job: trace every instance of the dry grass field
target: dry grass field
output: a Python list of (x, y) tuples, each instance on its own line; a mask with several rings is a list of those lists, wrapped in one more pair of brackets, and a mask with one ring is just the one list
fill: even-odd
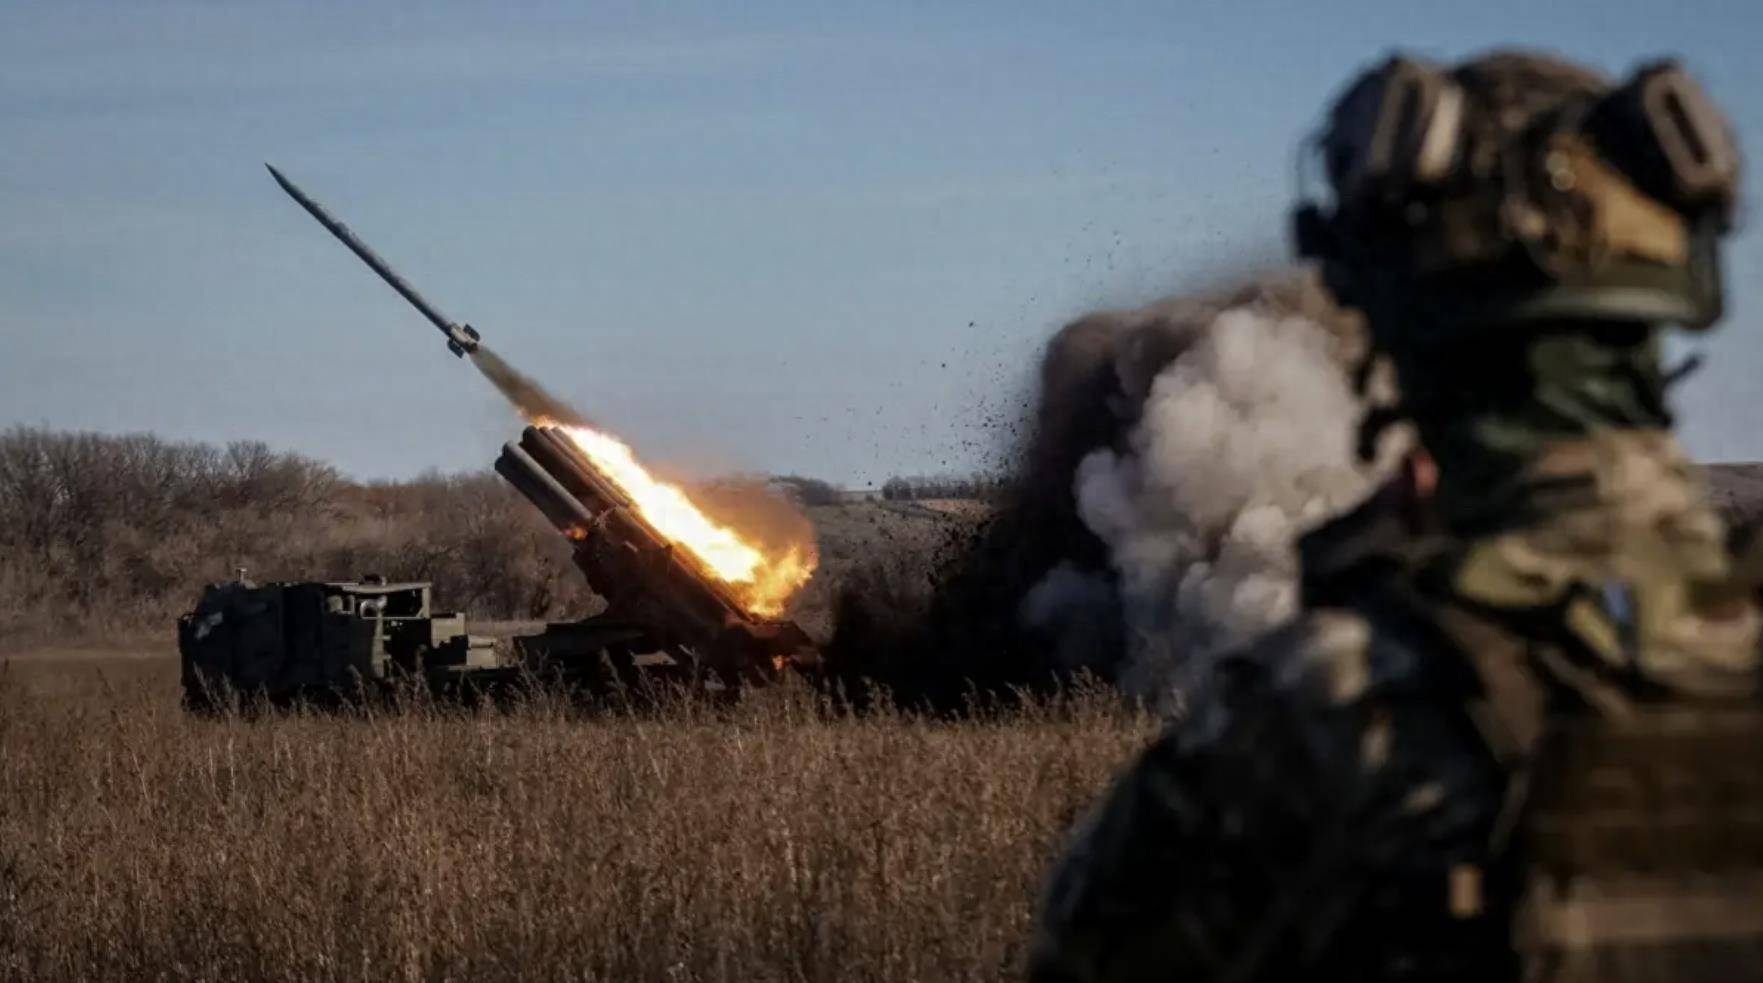
[(427, 707), (398, 713), (199, 720), (178, 712), (172, 659), (64, 653), (13, 659), (0, 674), (0, 979), (467, 979), (897, 981), (1006, 980), (1019, 972), (1031, 904), (1049, 858), (1069, 823), (1151, 730), (1101, 693), (949, 723), (887, 713), (840, 717), (801, 687), (759, 693), (730, 708), (679, 701), (661, 709), (587, 712), (540, 698), (505, 713)]

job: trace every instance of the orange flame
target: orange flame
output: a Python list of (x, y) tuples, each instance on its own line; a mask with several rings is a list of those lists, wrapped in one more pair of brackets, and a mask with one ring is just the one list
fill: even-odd
[(790, 597), (810, 579), (818, 561), (811, 546), (793, 545), (770, 557), (735, 531), (708, 518), (679, 487), (657, 479), (637, 460), (630, 446), (605, 433), (580, 425), (557, 425), (597, 468), (632, 500), (637, 511), (665, 538), (684, 547), (702, 562), (703, 566), (730, 586), (749, 612), (760, 617), (779, 617)]

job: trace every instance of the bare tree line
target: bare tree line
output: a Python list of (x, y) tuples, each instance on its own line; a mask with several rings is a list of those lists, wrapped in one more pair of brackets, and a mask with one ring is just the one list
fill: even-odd
[(887, 501), (907, 501), (933, 499), (959, 499), (995, 501), (1006, 495), (1009, 486), (1005, 479), (994, 475), (977, 473), (969, 476), (895, 476), (883, 483), (880, 496)]
[[(485, 618), (564, 618), (590, 611), (593, 597), (569, 560), (566, 543), (515, 493), (490, 471), (380, 483), (352, 482), (324, 463), (249, 440), (222, 445), (168, 440), (151, 434), (110, 435), (17, 426), (0, 432), (0, 647), (56, 639), (88, 639), (112, 632), (168, 634), (177, 615), (188, 608), (204, 583), (228, 579), (243, 567), (254, 580), (351, 579), (369, 573), (435, 583), (437, 605)], [(882, 488), (890, 500), (996, 497), (1005, 486), (995, 478), (975, 477), (894, 477)], [(770, 480), (804, 506), (837, 506), (850, 496), (823, 480), (791, 475)]]
[(226, 579), (242, 566), (255, 579), (348, 579), (368, 572), (435, 582), (438, 604), (491, 617), (553, 618), (587, 606), (591, 596), (569, 562), (565, 544), (492, 473), (425, 477), (403, 482), (360, 484), (345, 479), (326, 464), (250, 441), (222, 445), (169, 441), (146, 433), (117, 436), (16, 427), (0, 433), (0, 643), (112, 630), (165, 630), (205, 582)]

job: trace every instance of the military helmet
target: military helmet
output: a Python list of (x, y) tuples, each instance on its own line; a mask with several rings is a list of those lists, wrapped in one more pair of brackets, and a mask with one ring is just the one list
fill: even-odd
[(1375, 334), (1559, 320), (1616, 320), (1675, 323), (1692, 329), (1710, 326), (1722, 311), (1717, 242), (1730, 226), (1738, 186), (1739, 157), (1727, 124), (1702, 91), (1673, 61), (1649, 63), (1619, 85), (1594, 72), (1545, 56), (1498, 52), (1448, 68), (1397, 55), (1353, 82), (1335, 104), (1316, 142), (1334, 198), (1328, 206), (1305, 202), (1294, 214), (1298, 252), (1321, 261), (1325, 280), (1341, 301), (1366, 313)]

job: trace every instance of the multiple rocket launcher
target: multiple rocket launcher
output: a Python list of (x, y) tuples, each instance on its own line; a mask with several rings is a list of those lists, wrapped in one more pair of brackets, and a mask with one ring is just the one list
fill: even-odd
[(752, 617), (731, 591), (688, 550), (671, 543), (647, 522), (615, 483), (607, 480), (561, 430), (551, 426), (528, 426), (519, 441), (505, 444), (495, 469), (574, 543), (574, 560), (594, 590), (607, 600), (609, 615), (644, 627), (657, 647), (672, 651), (687, 649), (703, 665), (725, 679), (761, 677), (786, 665), (805, 666), (815, 662), (812, 642), (793, 621)]
[[(575, 562), (595, 592), (608, 600), (607, 614), (589, 621), (621, 622), (640, 626), (655, 649), (681, 656), (727, 680), (761, 677), (787, 665), (808, 665), (815, 661), (814, 645), (794, 621), (760, 618), (748, 612), (734, 593), (687, 548), (671, 542), (649, 523), (615, 481), (604, 475), (558, 426), (528, 426), (518, 441), (504, 445), (495, 470), (545, 515), (573, 544)], [(471, 326), (449, 320), (349, 229), (271, 165), (265, 165), (280, 187), (445, 335), (449, 350), (461, 358), (478, 351), (480, 335)]]

